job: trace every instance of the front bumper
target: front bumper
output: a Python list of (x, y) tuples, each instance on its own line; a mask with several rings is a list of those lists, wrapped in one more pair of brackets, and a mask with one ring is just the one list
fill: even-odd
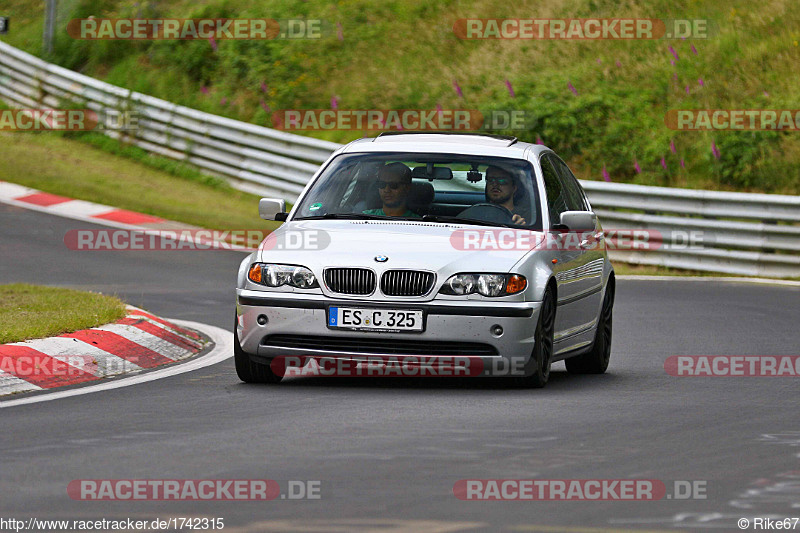
[[(522, 369), (529, 361), (533, 348), (535, 330), (541, 302), (501, 302), (446, 300), (419, 302), (377, 302), (370, 300), (338, 300), (323, 296), (246, 290), (238, 289), (237, 294), (237, 333), (242, 349), (258, 362), (265, 363), (282, 356), (310, 356), (355, 359), (373, 356), (390, 357), (422, 356), (445, 359), (461, 358), (474, 362), (473, 368), (479, 367), (483, 369), (480, 375), (521, 375)], [(425, 331), (416, 333), (406, 332), (375, 332), (332, 329), (327, 327), (327, 307), (335, 306), (404, 309), (422, 309), (425, 316)], [(491, 330), (496, 326), (502, 327), (503, 335), (494, 335)], [(262, 326), (256, 319), (264, 314), (268, 321)]]

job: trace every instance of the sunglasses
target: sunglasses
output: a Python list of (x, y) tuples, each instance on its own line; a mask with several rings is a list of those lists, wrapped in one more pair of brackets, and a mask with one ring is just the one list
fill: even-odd
[(487, 183), (492, 184), (492, 183), (497, 184), (502, 186), (509, 185), (512, 183), (512, 179), (508, 178), (487, 177), (486, 179)]
[(377, 185), (378, 189), (384, 189), (388, 187), (392, 190), (397, 190), (404, 185), (402, 182), (389, 182), (382, 180), (378, 180)]

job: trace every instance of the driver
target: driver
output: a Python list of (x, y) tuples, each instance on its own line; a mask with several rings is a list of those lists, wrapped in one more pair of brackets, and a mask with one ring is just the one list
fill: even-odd
[(407, 199), (411, 189), (412, 178), (411, 169), (399, 161), (380, 167), (376, 184), (382, 203), (382, 208), (361, 211), (365, 214), (412, 218), (422, 218), (407, 208)]
[(486, 170), (486, 182), (485, 193), (487, 201), (505, 208), (512, 213), (512, 223), (522, 225), (527, 223), (524, 217), (515, 212), (514, 197), (518, 189), (518, 184), (511, 173), (505, 170), (495, 166), (489, 166)]

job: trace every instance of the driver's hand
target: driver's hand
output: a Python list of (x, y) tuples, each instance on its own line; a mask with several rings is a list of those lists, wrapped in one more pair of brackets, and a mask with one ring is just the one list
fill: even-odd
[(522, 225), (526, 225), (526, 221), (523, 217), (518, 214), (514, 214), (512, 218), (512, 223)]

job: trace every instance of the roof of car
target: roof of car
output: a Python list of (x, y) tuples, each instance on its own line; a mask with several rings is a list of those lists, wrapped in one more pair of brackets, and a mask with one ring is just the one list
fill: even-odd
[(353, 141), (339, 150), (340, 153), (379, 152), (406, 152), (459, 154), (510, 157), (519, 159), (525, 158), (528, 150), (536, 154), (547, 149), (544, 145), (532, 144), (519, 141), (514, 137), (477, 133), (470, 133), (388, 132), (373, 138), (364, 138)]

